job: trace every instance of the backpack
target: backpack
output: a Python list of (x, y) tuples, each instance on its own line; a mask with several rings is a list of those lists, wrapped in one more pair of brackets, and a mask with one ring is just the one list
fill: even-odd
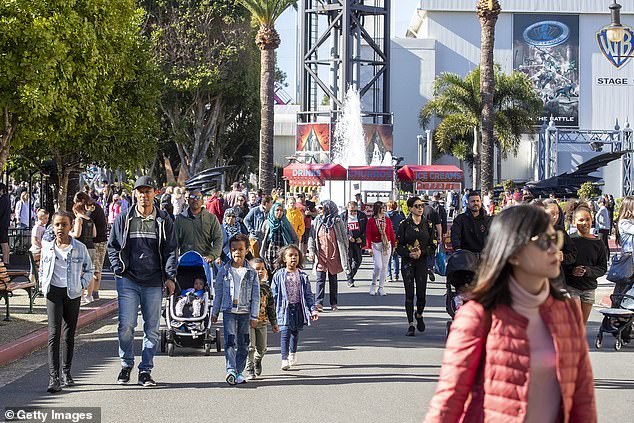
[(455, 194), (453, 194), (451, 200), (451, 204), (450, 202), (451, 207), (456, 208), (458, 207), (458, 196)]

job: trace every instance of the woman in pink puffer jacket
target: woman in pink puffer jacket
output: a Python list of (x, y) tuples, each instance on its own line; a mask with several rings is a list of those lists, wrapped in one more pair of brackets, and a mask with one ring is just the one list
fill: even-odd
[(460, 308), (451, 327), (436, 392), (430, 404), (425, 422), (575, 422), (592, 423), (597, 421), (593, 379), (583, 321), (577, 305), (551, 286), (549, 280), (559, 275), (563, 234), (555, 232), (542, 208), (524, 205), (504, 210), (493, 220), (472, 299)]

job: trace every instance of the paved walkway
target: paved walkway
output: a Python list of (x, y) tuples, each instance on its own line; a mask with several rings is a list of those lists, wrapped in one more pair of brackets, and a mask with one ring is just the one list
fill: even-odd
[[(114, 383), (119, 370), (116, 335), (116, 318), (107, 319), (82, 331), (78, 341), (73, 373), (79, 385), (55, 396), (45, 393), (47, 379), (46, 352), (41, 350), (13, 364), (0, 368), (0, 403), (4, 406), (101, 406), (103, 422), (199, 421), (202, 415), (213, 421), (234, 421), (240, 413), (249, 413), (245, 420), (263, 422), (283, 422), (295, 420), (338, 422), (409, 422), (421, 420), (435, 389), (444, 345), (445, 322), (449, 319), (444, 309), (444, 283), (429, 283), (426, 317), (427, 331), (414, 337), (405, 337), (406, 321), (403, 309), (403, 289), (401, 283), (388, 283), (388, 297), (372, 297), (367, 295), (370, 273), (369, 259), (365, 257), (358, 288), (350, 289), (340, 281), (340, 311), (324, 312), (314, 326), (305, 329), (300, 338), (299, 367), (286, 373), (279, 369), (279, 336), (270, 334), (269, 351), (264, 361), (264, 372), (261, 379), (239, 387), (228, 387), (224, 382), (224, 355), (216, 353), (206, 357), (201, 350), (177, 349), (175, 357), (157, 355), (153, 375), (160, 384), (155, 388), (143, 388), (136, 385), (120, 386)], [(613, 340), (607, 335), (602, 352), (591, 350), (600, 421), (629, 422), (634, 414), (634, 404), (630, 400), (634, 386), (634, 346), (626, 346), (620, 353), (612, 350)], [(592, 344), (601, 317), (595, 310), (588, 325), (589, 340)]]

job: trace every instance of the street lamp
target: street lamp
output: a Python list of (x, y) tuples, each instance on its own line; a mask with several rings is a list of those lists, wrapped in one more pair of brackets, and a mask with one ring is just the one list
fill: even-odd
[(611, 13), (611, 22), (607, 28), (606, 35), (609, 41), (614, 42), (621, 42), (624, 38), (625, 33), (625, 29), (620, 20), (620, 10), (622, 6), (614, 0), (614, 3), (609, 6)]

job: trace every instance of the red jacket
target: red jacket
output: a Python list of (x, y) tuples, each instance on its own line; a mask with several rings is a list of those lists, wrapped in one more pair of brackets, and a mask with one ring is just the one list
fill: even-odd
[[(527, 407), (528, 383), (530, 351), (526, 331), (529, 320), (506, 305), (497, 306), (490, 314), (478, 302), (470, 301), (460, 308), (452, 325), (444, 354), (438, 385), (425, 419), (426, 423), (440, 422), (444, 423), (459, 422), (479, 423), (484, 422), (523, 422)], [(540, 308), (540, 313), (553, 338), (557, 359), (557, 374), (561, 389), (563, 423), (597, 423), (593, 378), (583, 320), (579, 308), (572, 300), (558, 301), (551, 296)], [(484, 349), (484, 374), (477, 371)]]
[[(372, 242), (382, 242), (381, 238), (376, 222), (375, 218), (371, 217), (368, 221), (366, 229), (366, 249), (371, 250), (372, 248)], [(391, 221), (389, 217), (385, 216), (386, 224), (386, 234), (387, 238), (391, 243), (393, 249), (396, 245), (396, 240)]]
[(206, 203), (206, 207), (207, 211), (216, 216), (221, 224), (224, 222), (224, 214), (225, 208), (223, 207), (223, 203), (221, 199), (215, 196), (211, 196)]

